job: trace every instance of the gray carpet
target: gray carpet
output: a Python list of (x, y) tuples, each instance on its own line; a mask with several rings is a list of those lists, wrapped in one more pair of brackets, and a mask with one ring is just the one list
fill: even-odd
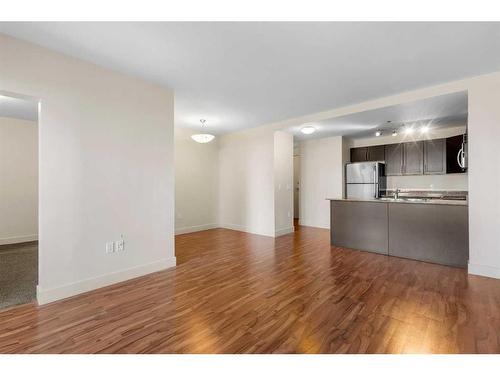
[(20, 304), (28, 303), (34, 301), (36, 297), (36, 286), (38, 282), (38, 246), (37, 242), (29, 242), (31, 243), (12, 245), (4, 245), (0, 246), (0, 309)]

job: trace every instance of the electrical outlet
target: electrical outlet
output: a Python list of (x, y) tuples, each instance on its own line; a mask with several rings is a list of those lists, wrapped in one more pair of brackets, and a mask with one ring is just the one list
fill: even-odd
[(122, 234), (120, 240), (115, 242), (115, 248), (117, 252), (125, 251), (124, 250), (124, 239)]
[(107, 242), (105, 246), (105, 250), (106, 254), (109, 254), (114, 252), (115, 251), (114, 246), (114, 242)]

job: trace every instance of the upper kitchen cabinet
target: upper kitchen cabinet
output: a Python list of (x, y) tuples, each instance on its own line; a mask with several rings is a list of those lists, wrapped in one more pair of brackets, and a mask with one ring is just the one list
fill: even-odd
[(385, 146), (385, 164), (386, 162), (385, 170), (386, 176), (395, 176), (402, 175), (403, 169), (403, 144), (390, 144)]
[(372, 146), (368, 147), (367, 157), (367, 161), (384, 161), (385, 159), (385, 148), (384, 144), (379, 146)]
[(357, 147), (355, 148), (351, 148), (350, 151), (350, 161), (353, 162), (363, 162), (367, 161), (368, 151), (368, 147)]
[(385, 172), (386, 176), (390, 176), (434, 174), (439, 175), (449, 173), (463, 173), (467, 171), (466, 164), (463, 168), (459, 163), (460, 157), (467, 150), (463, 135), (446, 138), (422, 141), (390, 144), (385, 145), (351, 148), (351, 162), (380, 161), (385, 161)]
[(384, 146), (380, 145), (381, 146), (358, 147), (350, 149), (350, 161), (353, 162), (378, 161), (384, 161), (385, 157), (384, 152)]
[(446, 139), (435, 139), (433, 140), (429, 140), (424, 142), (424, 174), (446, 174)]
[(419, 175), (423, 174), (424, 168), (424, 156), (423, 158), (424, 150), (424, 141), (419, 141), (417, 142), (409, 142), (403, 144), (403, 175)]

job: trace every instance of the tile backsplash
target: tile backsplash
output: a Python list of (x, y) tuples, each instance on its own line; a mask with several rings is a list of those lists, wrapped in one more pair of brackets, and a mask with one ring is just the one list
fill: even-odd
[(451, 191), (455, 190), (460, 191), (468, 191), (468, 177), (466, 173), (464, 174), (429, 175), (407, 176), (387, 176), (387, 189), (394, 189), (398, 188), (403, 189), (436, 190), (446, 190)]

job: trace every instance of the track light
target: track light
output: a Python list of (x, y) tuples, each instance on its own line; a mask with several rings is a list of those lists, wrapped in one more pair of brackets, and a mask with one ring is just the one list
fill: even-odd
[(412, 127), (405, 127), (405, 133), (408, 135), (413, 134), (414, 130), (414, 128)]

